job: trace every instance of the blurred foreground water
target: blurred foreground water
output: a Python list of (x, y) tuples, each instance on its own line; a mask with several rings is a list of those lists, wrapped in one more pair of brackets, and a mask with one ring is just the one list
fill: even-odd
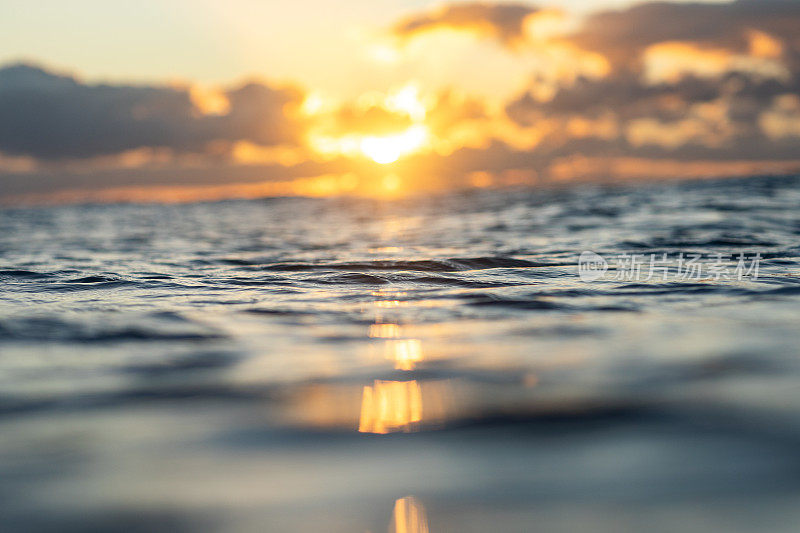
[[(279, 199), (175, 205), (97, 205), (3, 210), (0, 218), (0, 531), (528, 532), (533, 531), (796, 531), (800, 511), (800, 178), (752, 179), (560, 189), (484, 191), (399, 200)], [(609, 258), (621, 254), (721, 254), (732, 271), (738, 254), (761, 254), (757, 279), (678, 278), (622, 279), (580, 280), (576, 262), (585, 249)]]

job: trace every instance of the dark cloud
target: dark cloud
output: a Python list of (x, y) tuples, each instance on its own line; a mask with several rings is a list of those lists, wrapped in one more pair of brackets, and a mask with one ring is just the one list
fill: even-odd
[(625, 10), (600, 12), (589, 17), (578, 32), (569, 37), (571, 41), (584, 48), (603, 53), (615, 67), (636, 69), (640, 67), (641, 54), (648, 46), (658, 43), (674, 41), (693, 43), (702, 47), (723, 48), (739, 52), (746, 52), (750, 46), (752, 31), (760, 31), (781, 40), (786, 48), (785, 53), (795, 64), (800, 54), (800, 3), (795, 0), (739, 0), (729, 4), (655, 2), (639, 4)]
[[(800, 114), (791, 115), (775, 107), (782, 98), (793, 98), (800, 88), (797, 77), (784, 81), (754, 78), (740, 73), (732, 73), (720, 78), (702, 78), (688, 76), (673, 84), (647, 84), (634, 76), (625, 74), (597, 80), (581, 79), (573, 85), (563, 88), (549, 101), (537, 101), (526, 93), (506, 107), (507, 116), (522, 126), (535, 127), (546, 124), (555, 129), (534, 149), (540, 155), (563, 156), (571, 153), (585, 155), (718, 160), (753, 159), (796, 159), (800, 150), (800, 135), (788, 133), (775, 137), (765, 125), (765, 118), (776, 112), (779, 119), (795, 123), (794, 132), (800, 128)], [(598, 120), (602, 118), (616, 125), (618, 134), (604, 137), (592, 131), (580, 136), (568, 130), (573, 120)]]
[(526, 114), (532, 111), (549, 114), (578, 114), (591, 117), (611, 111), (624, 120), (643, 117), (674, 119), (684, 114), (689, 105), (711, 102), (723, 97), (740, 102), (747, 101), (761, 107), (770, 105), (774, 97), (800, 90), (800, 77), (796, 76), (785, 80), (755, 77), (742, 73), (732, 72), (719, 77), (706, 78), (688, 75), (673, 83), (646, 83), (640, 76), (626, 73), (598, 79), (579, 78), (575, 83), (560, 88), (550, 100), (538, 101), (526, 93), (506, 107), (511, 117), (520, 123), (530, 123), (530, 118), (526, 118)]
[(524, 37), (524, 18), (540, 10), (532, 6), (512, 3), (506, 4), (465, 3), (461, 4), (446, 5), (435, 11), (410, 17), (402, 21), (393, 28), (394, 34), (399, 37), (409, 37), (432, 30), (444, 28), (463, 29), (483, 33), (498, 40), (507, 45), (513, 46)]
[(140, 86), (97, 84), (85, 84), (70, 76), (57, 75), (31, 65), (16, 65), (0, 69), (0, 152), (44, 159), (82, 158), (115, 153), (143, 147), (169, 148), (177, 152), (200, 151), (211, 141), (227, 141), (246, 140), (265, 145), (295, 141), (299, 126), (287, 118), (283, 108), (288, 104), (298, 102), (301, 96), (298, 91), (272, 88), (263, 84), (252, 83), (226, 92), (231, 107), (224, 115), (205, 115), (194, 103), (189, 89), (163, 86)]
[[(576, 32), (562, 37), (563, 41), (575, 44), (586, 50), (602, 53), (615, 67), (635, 68), (640, 65), (640, 55), (649, 45), (673, 41), (692, 43), (702, 47), (722, 48), (745, 53), (751, 45), (752, 31), (758, 31), (780, 40), (785, 47), (785, 57), (793, 62), (800, 60), (800, 3), (795, 0), (738, 0), (730, 4), (657, 2), (642, 3), (623, 10), (602, 11), (589, 16)], [(412, 16), (402, 21), (393, 28), (393, 33), (402, 38), (441, 28), (466, 29), (513, 47), (525, 39), (524, 22), (529, 15), (540, 12), (539, 8), (519, 3), (491, 4), (479, 3), (448, 4), (435, 11)]]
[[(673, 3), (661, 2), (638, 5), (625, 10), (603, 12), (590, 16), (578, 32), (568, 37), (570, 42), (584, 49), (603, 54), (613, 67), (606, 77), (584, 78), (558, 86), (551, 98), (535, 98), (533, 92), (526, 92), (506, 106), (506, 112), (517, 124), (530, 127), (545, 124), (553, 130), (535, 149), (542, 156), (558, 157), (573, 154), (596, 156), (671, 158), (683, 160), (796, 159), (800, 148), (800, 114), (792, 110), (792, 98), (800, 92), (800, 31), (800, 2), (780, 0), (741, 0), (729, 4)], [(723, 50), (743, 56), (751, 65), (764, 59), (753, 51), (753, 31), (760, 32), (781, 45), (778, 53), (767, 59), (777, 62), (784, 69), (782, 75), (770, 75), (756, 69), (745, 70), (732, 66), (717, 73), (682, 72), (678, 75), (656, 80), (649, 79), (643, 57), (648, 47), (662, 43), (680, 42), (690, 45), (679, 59), (692, 63), (694, 50)], [(618, 133), (612, 136), (589, 134), (578, 136), (567, 127), (575, 119), (597, 119), (601, 117), (617, 126)], [(780, 107), (780, 101), (791, 105)]]

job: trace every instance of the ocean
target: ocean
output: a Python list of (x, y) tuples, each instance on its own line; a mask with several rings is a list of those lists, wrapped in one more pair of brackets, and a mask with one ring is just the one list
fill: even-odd
[(796, 531), (800, 511), (800, 177), (753, 178), (465, 191), (394, 199), (336, 198), (278, 198), (183, 204), (120, 204), (6, 208), (0, 211), (0, 518), (2, 531), (533, 532)]

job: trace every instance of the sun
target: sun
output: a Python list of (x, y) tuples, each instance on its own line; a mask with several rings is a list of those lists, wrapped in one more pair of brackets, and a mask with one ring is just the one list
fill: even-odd
[[(410, 123), (404, 130), (387, 133), (372, 133), (368, 131), (352, 132), (341, 131), (335, 124), (335, 114), (321, 114), (321, 126), (309, 133), (308, 140), (311, 147), (320, 154), (367, 158), (379, 164), (388, 165), (398, 161), (401, 157), (422, 151), (431, 145), (431, 133), (425, 122), (427, 108), (425, 102), (421, 99), (417, 86), (411, 83), (387, 94), (375, 93), (366, 93), (358, 100), (365, 109), (378, 108), (409, 119)], [(323, 108), (323, 102), (318, 98), (309, 97), (302, 108), (312, 114)]]
[(362, 154), (380, 164), (388, 164), (393, 163), (403, 156), (415, 152), (424, 146), (428, 138), (428, 132), (426, 127), (422, 125), (413, 125), (403, 132), (396, 134), (381, 136), (367, 136), (361, 139), (359, 147)]

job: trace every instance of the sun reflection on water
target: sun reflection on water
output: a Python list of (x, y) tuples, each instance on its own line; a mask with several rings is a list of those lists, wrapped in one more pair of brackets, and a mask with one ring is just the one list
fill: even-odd
[(363, 387), (361, 411), (358, 431), (364, 433), (371, 433), (384, 434), (394, 432), (408, 432), (415, 431), (423, 416), (422, 405), (422, 392), (419, 384), (416, 380), (408, 381), (391, 381), (375, 380), (373, 385)]
[(386, 341), (385, 350), (385, 355), (387, 359), (394, 361), (395, 369), (409, 371), (413, 370), (417, 364), (424, 359), (420, 339), (399, 339), (397, 340), (390, 340)]
[(364, 433), (386, 434), (391, 433), (420, 431), (423, 425), (427, 428), (435, 427), (454, 415), (451, 400), (450, 380), (423, 381), (415, 380), (402, 381), (396, 380), (375, 380), (372, 385), (363, 386), (358, 431)]
[(395, 324), (386, 324), (378, 323), (370, 325), (368, 335), (372, 338), (394, 338), (399, 337), (400, 331), (399, 325)]
[(422, 503), (415, 496), (407, 496), (396, 500), (393, 510), (391, 522), (388, 529), (389, 533), (429, 533), (429, 527), (426, 510)]

